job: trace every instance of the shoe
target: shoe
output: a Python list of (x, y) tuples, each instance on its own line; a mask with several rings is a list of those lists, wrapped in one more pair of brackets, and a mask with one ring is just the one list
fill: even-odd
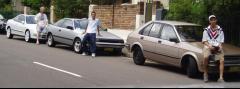
[(220, 79), (222, 78), (218, 79), (218, 82), (223, 83), (225, 82), (224, 79)]
[(84, 52), (81, 54), (84, 56), (86, 56), (86, 53)]
[(203, 78), (204, 76), (204, 82), (207, 83), (208, 81), (208, 75), (206, 74), (204, 74)]
[(94, 53), (92, 53), (92, 57), (96, 57), (96, 54)]

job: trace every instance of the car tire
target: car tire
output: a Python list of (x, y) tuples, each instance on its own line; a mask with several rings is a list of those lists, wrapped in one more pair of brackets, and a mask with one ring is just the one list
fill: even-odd
[(133, 59), (135, 64), (138, 65), (144, 65), (146, 59), (145, 59), (141, 49), (140, 47), (136, 47), (133, 52)]
[(53, 37), (52, 34), (49, 34), (47, 37), (47, 45), (50, 47), (55, 47), (55, 45), (56, 45)]
[(11, 34), (11, 28), (7, 28), (6, 32), (7, 30), (6, 35), (8, 39), (12, 39), (13, 38), (13, 34)]
[(73, 48), (74, 52), (80, 54), (82, 51), (82, 47), (81, 40), (78, 38), (74, 40), (76, 41), (73, 42)]
[(31, 35), (29, 30), (28, 29), (25, 33), (24, 40), (25, 38), (25, 42), (30, 42), (31, 40)]
[(189, 78), (196, 78), (199, 73), (197, 64), (195, 60), (193, 59), (195, 58), (189, 57), (188, 65), (186, 71)]

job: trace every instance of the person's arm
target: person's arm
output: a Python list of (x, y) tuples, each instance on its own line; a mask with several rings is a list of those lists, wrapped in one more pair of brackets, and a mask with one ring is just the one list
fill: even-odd
[(225, 39), (223, 30), (220, 35), (220, 42), (221, 42), (219, 46), (221, 50), (222, 49), (223, 49), (222, 43), (223, 44)]
[(48, 24), (48, 19), (46, 13), (45, 15), (45, 21), (46, 27)]
[(212, 44), (211, 46), (208, 42), (208, 37), (207, 39), (208, 35), (208, 34), (206, 30), (203, 32), (203, 37), (202, 41), (204, 45), (211, 49), (212, 49)]
[(100, 21), (98, 21), (98, 25), (97, 29), (98, 31), (98, 35), (101, 36), (100, 31), (101, 26), (100, 25)]

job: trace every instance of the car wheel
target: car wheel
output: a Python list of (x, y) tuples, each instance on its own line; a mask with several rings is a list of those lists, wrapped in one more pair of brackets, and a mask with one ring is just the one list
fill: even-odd
[(31, 38), (30, 35), (30, 31), (27, 30), (25, 33), (25, 40), (26, 42), (30, 42)]
[(187, 74), (189, 78), (196, 78), (199, 72), (198, 69), (197, 64), (194, 59), (195, 58), (189, 57), (189, 60), (188, 65), (186, 70), (187, 72)]
[(49, 34), (47, 37), (47, 45), (50, 47), (54, 47), (56, 45), (54, 41), (54, 39), (52, 35), (53, 34)]
[(11, 33), (11, 28), (8, 28), (7, 30), (7, 34), (6, 35), (8, 39), (12, 39), (13, 37), (13, 35)]
[(82, 47), (80, 39), (76, 39), (73, 44), (73, 48), (76, 53), (80, 53), (81, 51), (81, 47)]
[(135, 64), (138, 65), (144, 65), (145, 61), (145, 59), (142, 52), (141, 48), (137, 47), (136, 47), (133, 52), (133, 59)]

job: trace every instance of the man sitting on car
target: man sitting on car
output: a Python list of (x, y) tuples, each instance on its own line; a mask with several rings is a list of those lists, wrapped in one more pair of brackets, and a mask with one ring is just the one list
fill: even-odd
[(222, 43), (224, 43), (224, 33), (221, 27), (217, 25), (217, 19), (215, 15), (211, 15), (209, 18), (210, 25), (206, 28), (205, 29), (204, 34), (203, 32), (203, 37), (202, 41), (204, 45), (205, 45), (203, 49), (204, 61), (204, 81), (207, 82), (208, 82), (208, 64), (209, 56), (214, 52), (216, 59), (220, 61), (220, 68), (219, 66), (220, 72), (220, 77), (218, 81), (220, 82), (224, 82), (223, 76), (224, 72), (224, 54), (223, 50)]

